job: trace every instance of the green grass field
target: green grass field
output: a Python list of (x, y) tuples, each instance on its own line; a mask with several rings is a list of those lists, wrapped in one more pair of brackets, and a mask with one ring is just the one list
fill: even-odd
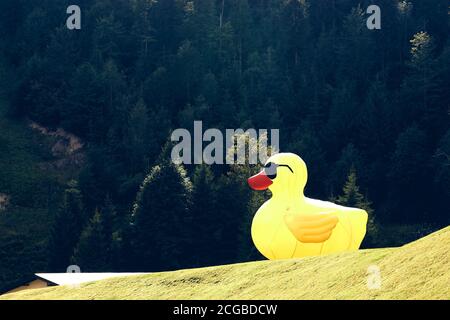
[[(248, 263), (160, 273), (112, 279), (85, 284), (78, 288), (60, 287), (23, 291), (18, 293), (2, 296), (1, 299), (450, 299), (450, 226), (419, 240), (398, 248), (375, 249), (334, 255), (293, 260), (277, 261), (261, 261)], [(381, 288), (369, 290), (367, 286), (367, 270), (370, 265), (377, 265), (381, 271)]]

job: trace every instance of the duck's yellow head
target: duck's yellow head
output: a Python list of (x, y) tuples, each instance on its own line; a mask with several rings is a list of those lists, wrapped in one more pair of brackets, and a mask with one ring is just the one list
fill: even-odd
[(251, 188), (255, 190), (263, 190), (268, 189), (275, 195), (297, 196), (302, 195), (307, 181), (307, 168), (305, 163), (298, 155), (291, 153), (279, 153), (269, 158), (265, 164), (264, 169), (256, 175), (249, 178), (248, 182)]

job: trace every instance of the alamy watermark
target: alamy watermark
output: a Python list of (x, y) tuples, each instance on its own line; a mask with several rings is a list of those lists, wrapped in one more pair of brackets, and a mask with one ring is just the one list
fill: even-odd
[[(66, 272), (67, 273), (81, 273), (81, 268), (77, 265), (71, 265), (67, 267)], [(68, 287), (73, 288), (79, 288), (80, 286), (80, 284), (76, 282), (74, 282), (68, 285), (70, 286)]]
[(366, 12), (367, 14), (371, 14), (368, 18), (366, 22), (366, 25), (369, 30), (380, 30), (381, 28), (381, 10), (379, 6), (377, 5), (371, 5), (367, 8)]
[(81, 10), (79, 6), (77, 5), (71, 5), (67, 8), (66, 13), (71, 15), (66, 19), (66, 25), (69, 30), (80, 30), (81, 28)]
[[(177, 164), (206, 164), (210, 165), (215, 164), (244, 164), (248, 162), (250, 164), (264, 164), (270, 156), (279, 152), (279, 129), (270, 129), (270, 146), (268, 146), (269, 133), (269, 129), (246, 129), (225, 129), (225, 139), (224, 134), (221, 130), (214, 128), (210, 128), (203, 132), (203, 125), (202, 121), (194, 121), (194, 135), (193, 138), (189, 130), (180, 128), (172, 132), (171, 141), (178, 143), (172, 148), (171, 157), (172, 161)], [(207, 145), (203, 146), (206, 141)]]
[[(69, 30), (81, 30), (81, 10), (80, 6), (76, 5), (71, 5), (66, 8), (66, 13), (70, 15), (66, 21), (66, 25)], [(377, 5), (369, 5), (367, 8), (366, 13), (371, 15), (367, 18), (366, 25), (369, 30), (377, 30), (381, 29), (381, 8)]]
[(378, 265), (370, 265), (367, 270), (367, 288), (370, 290), (376, 290), (381, 289), (382, 280), (381, 277), (381, 271)]

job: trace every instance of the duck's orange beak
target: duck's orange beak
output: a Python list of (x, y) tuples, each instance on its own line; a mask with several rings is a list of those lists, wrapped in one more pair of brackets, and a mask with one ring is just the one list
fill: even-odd
[(270, 180), (264, 172), (264, 170), (261, 171), (261, 172), (249, 178), (248, 179), (248, 183), (251, 188), (255, 190), (265, 190), (273, 183), (271, 179)]

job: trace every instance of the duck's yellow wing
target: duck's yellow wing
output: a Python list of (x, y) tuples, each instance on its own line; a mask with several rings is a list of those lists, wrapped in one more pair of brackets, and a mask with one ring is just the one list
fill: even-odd
[(337, 215), (333, 213), (326, 213), (305, 214), (285, 214), (285, 222), (288, 228), (297, 240), (303, 243), (321, 243), (329, 239), (334, 229), (339, 221), (339, 219)]

